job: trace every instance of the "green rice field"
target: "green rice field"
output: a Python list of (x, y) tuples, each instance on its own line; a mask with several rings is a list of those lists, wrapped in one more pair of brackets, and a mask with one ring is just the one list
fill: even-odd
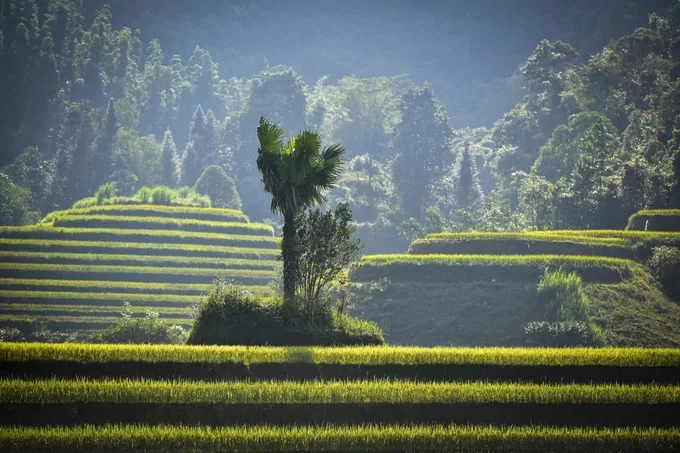
[[(461, 451), (675, 451), (680, 444), (677, 412), (680, 405), (680, 349), (609, 348), (595, 349), (359, 347), (309, 348), (220, 346), (111, 345), (8, 343), (0, 345), (0, 451)], [(496, 378), (457, 379), (454, 372), (431, 379), (425, 378), (436, 366), (461, 367), (487, 366), (487, 374)], [(555, 374), (553, 382), (517, 378), (517, 367)], [(585, 369), (595, 380), (576, 383), (572, 380), (574, 369)], [(341, 376), (341, 370), (376, 370), (373, 377)], [(623, 382), (627, 374), (647, 370), (649, 379)], [(598, 367), (611, 368), (613, 372), (597, 381)], [(335, 376), (324, 375), (324, 366), (335, 366)], [(134, 374), (145, 368), (157, 375)], [(317, 372), (304, 374), (313, 366)]]
[[(26, 328), (36, 322), (44, 322), (51, 329), (81, 332), (110, 325), (122, 318), (113, 311), (122, 309), (124, 301), (137, 310), (154, 309), (163, 319), (189, 327), (191, 323), (190, 307), (200, 302), (215, 279), (222, 278), (258, 293), (270, 293), (268, 286), (278, 274), (278, 239), (274, 237), (272, 226), (260, 223), (251, 223), (239, 210), (143, 205), (122, 205), (118, 206), (97, 206), (51, 213), (36, 227), (0, 227), (0, 326)], [(183, 317), (168, 316), (168, 310), (185, 309)]]
[(0, 428), (0, 449), (11, 451), (47, 450), (87, 452), (96, 451), (147, 451), (176, 452), (179, 447), (186, 451), (237, 451), (260, 452), (293, 451), (509, 451), (544, 452), (549, 450), (567, 452), (600, 452), (623, 451), (673, 452), (680, 441), (680, 432), (676, 429), (644, 428), (581, 428), (516, 426), (504, 427), (487, 426), (423, 425), (398, 425), (324, 426), (317, 427), (303, 426), (282, 427), (268, 426), (234, 427), (197, 427), (116, 425), (103, 427), (85, 426), (74, 427)]

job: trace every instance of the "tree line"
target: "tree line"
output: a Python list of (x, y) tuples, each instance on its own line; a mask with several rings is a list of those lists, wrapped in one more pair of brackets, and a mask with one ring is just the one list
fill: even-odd
[(290, 66), (268, 66), (249, 78), (226, 78), (209, 52), (197, 46), (187, 60), (165, 52), (160, 40), (142, 41), (142, 31), (113, 25), (111, 8), (102, 5), (88, 21), (80, 0), (6, 0), (2, 2), (0, 44), (0, 101), (4, 107), (0, 114), (0, 218), (4, 224), (30, 223), (52, 209), (68, 207), (106, 182), (115, 182), (119, 194), (130, 195), (144, 185), (193, 186), (208, 167), (217, 165), (238, 188), (245, 212), (256, 220), (270, 217), (270, 201), (263, 192), (256, 164), (258, 121), (263, 115), (287, 131), (316, 130), (326, 143), (341, 143), (347, 151), (344, 175), (330, 194), (330, 204), (348, 200), (367, 251), (403, 248), (407, 240), (435, 230), (491, 230), (567, 228), (622, 228), (628, 215), (641, 208), (680, 207), (680, 153), (678, 149), (680, 90), (680, 7), (677, 1), (666, 15), (651, 14), (648, 25), (616, 40), (585, 61), (570, 43), (542, 40), (515, 72), (525, 97), (490, 127), (456, 129), (444, 104), (429, 85), (419, 86), (405, 76), (322, 78), (310, 86)]

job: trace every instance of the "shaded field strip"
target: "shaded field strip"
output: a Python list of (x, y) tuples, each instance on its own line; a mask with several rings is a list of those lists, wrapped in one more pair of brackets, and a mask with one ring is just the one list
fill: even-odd
[(667, 210), (645, 210), (639, 211), (630, 217), (627, 226), (627, 230), (650, 230), (676, 232), (680, 229), (680, 210), (676, 209), (669, 209)]
[(90, 266), (68, 265), (41, 265), (0, 263), (0, 278), (38, 279), (38, 278), (70, 280), (101, 280), (105, 277), (111, 281), (121, 280), (126, 281), (172, 283), (185, 283), (208, 284), (220, 276), (243, 284), (266, 285), (276, 276), (276, 271), (250, 270), (196, 269), (186, 268), (164, 268), (125, 266)]
[(615, 245), (604, 245), (573, 242), (559, 242), (551, 240), (521, 239), (479, 239), (433, 239), (414, 241), (409, 248), (409, 253), (414, 254), (472, 254), (511, 255), (515, 254), (526, 255), (565, 255), (600, 256), (633, 259), (637, 256), (631, 247)]
[(163, 283), (149, 283), (130, 281), (64, 280), (0, 278), (0, 289), (6, 293), (10, 291), (33, 291), (73, 293), (80, 292), (99, 294), (104, 298), (108, 293), (131, 294), (152, 294), (197, 296), (208, 293), (211, 288), (211, 284), (185, 284)]
[(124, 297), (108, 297), (76, 298), (67, 296), (63, 296), (57, 293), (51, 294), (49, 298), (45, 298), (29, 297), (25, 298), (11, 297), (5, 297), (0, 291), (0, 304), (9, 305), (23, 304), (38, 307), (43, 306), (48, 308), (51, 306), (70, 306), (74, 307), (89, 306), (116, 308), (122, 308), (123, 301), (127, 301), (132, 307), (143, 308), (150, 308), (156, 310), (156, 308), (185, 308), (197, 303), (191, 299), (192, 296), (179, 296), (168, 299), (161, 297), (157, 299), (136, 299), (134, 294)]
[[(71, 314), (63, 315), (48, 315), (28, 314), (22, 315), (0, 314), (0, 323), (16, 321), (23, 322), (33, 322), (38, 320), (55, 323), (94, 323), (111, 324), (121, 322), (122, 316), (118, 313), (110, 316), (94, 313), (90, 314), (80, 315)], [(187, 313), (183, 316), (174, 316), (166, 317), (166, 320), (172, 323), (190, 325), (193, 321), (189, 313)], [(137, 316), (142, 318), (145, 316)]]
[[(120, 317), (113, 321), (100, 321), (90, 318), (82, 318), (77, 320), (65, 321), (51, 321), (47, 319), (40, 319), (41, 324), (43, 323), (48, 329), (56, 332), (91, 333), (95, 331), (104, 329), (120, 322)], [(0, 325), (5, 328), (12, 327), (22, 330), (31, 328), (35, 325), (36, 319), (28, 319), (26, 320), (0, 320)], [(176, 324), (188, 329), (192, 326), (193, 322), (189, 320), (181, 322), (178, 320), (169, 324)]]
[(505, 239), (513, 237), (520, 238), (532, 237), (553, 239), (557, 241), (566, 239), (584, 241), (590, 239), (610, 241), (619, 239), (638, 242), (662, 240), (680, 240), (680, 231), (671, 232), (655, 231), (606, 230), (546, 230), (521, 233), (511, 232), (482, 232), (460, 233), (447, 232), (427, 234), (426, 239), (488, 238)]
[(0, 250), (8, 252), (59, 253), (95, 253), (111, 255), (116, 254), (131, 255), (196, 257), (230, 259), (275, 259), (279, 253), (278, 247), (263, 248), (211, 246), (190, 244), (138, 243), (134, 242), (57, 240), (31, 239), (12, 239), (0, 238)]
[(460, 242), (471, 241), (489, 241), (493, 240), (500, 241), (535, 241), (561, 243), (567, 242), (588, 245), (613, 246), (622, 246), (629, 247), (633, 245), (633, 237), (616, 237), (612, 235), (605, 234), (588, 236), (584, 234), (586, 230), (572, 230), (552, 231), (549, 230), (545, 231), (509, 232), (444, 232), (427, 234), (425, 238), (416, 239), (412, 242), (415, 244), (426, 243), (432, 241)]
[[(53, 305), (55, 306), (13, 304), (10, 306), (0, 305), (0, 319), (17, 316), (24, 317), (38, 317), (42, 318), (71, 316), (69, 317), (108, 317), (120, 319), (123, 305), (115, 306), (70, 305)], [(158, 314), (160, 318), (178, 318), (183, 319), (190, 318), (192, 312), (191, 307), (187, 306), (186, 308), (173, 308), (163, 307), (164, 309), (154, 309), (153, 311)], [(143, 318), (147, 316), (148, 307), (131, 307), (131, 318)]]
[(371, 451), (391, 452), (402, 451), (435, 452), (444, 451), (544, 452), (549, 451), (572, 452), (610, 452), (614, 451), (665, 452), (677, 451), (677, 446), (680, 441), (680, 430), (657, 428), (593, 428), (532, 426), (416, 425), (410, 423), (401, 425), (303, 426), (254, 426), (220, 427), (125, 425), (62, 427), (20, 427), (0, 428), (0, 450), (18, 451), (87, 452), (151, 451), (157, 452), (198, 451), (247, 451), (251, 452), (338, 451), (348, 452)]
[(680, 384), (680, 366), (608, 366), (596, 365), (574, 366), (459, 364), (372, 364), (287, 363), (189, 362), (149, 362), (126, 360), (114, 362), (84, 362), (80, 360), (6, 360), (0, 360), (0, 377), (33, 379), (50, 378), (70, 379), (79, 378), (95, 379), (110, 378), (185, 380), (206, 381), (246, 380), (267, 382), (284, 380), (291, 381), (367, 380), (382, 379), (407, 380), (419, 382), (463, 382), (480, 381), (491, 382), (568, 383), (675, 384)]
[(248, 222), (248, 217), (240, 211), (234, 209), (212, 208), (199, 208), (174, 206), (150, 205), (139, 204), (135, 205), (104, 205), (55, 211), (46, 216), (45, 221), (50, 222), (55, 218), (64, 215), (74, 216), (83, 215), (102, 215), (125, 216), (146, 216), (170, 218), (185, 219), (192, 219), (214, 221), (241, 222)]
[(193, 219), (174, 219), (159, 217), (140, 217), (113, 215), (67, 215), (56, 217), (53, 223), (54, 228), (109, 228), (139, 230), (147, 229), (152, 230), (170, 230), (226, 234), (241, 234), (257, 236), (273, 236), (273, 228), (269, 225), (261, 223), (227, 222), (199, 220)]
[(79, 300), (80, 302), (90, 300), (94, 301), (98, 300), (109, 301), (135, 301), (164, 302), (187, 303), (199, 303), (203, 296), (163, 294), (141, 294), (119, 293), (97, 293), (75, 292), (32, 291), (0, 291), (0, 301), (5, 300), (16, 300), (31, 299), (33, 304), (38, 304), (44, 301), (52, 301), (55, 299), (67, 299)]
[(245, 364), (268, 363), (291, 363), (359, 365), (491, 365), (499, 367), (512, 366), (547, 366), (554, 367), (577, 366), (605, 366), (621, 368), (650, 367), (665, 367), (680, 368), (680, 348), (607, 347), (597, 348), (578, 347), (570, 348), (494, 347), (419, 347), (415, 346), (293, 347), (263, 346), (218, 346), (115, 344), (102, 345), (94, 344), (8, 343), (0, 342), (0, 360), (19, 362), (28, 360), (71, 361), (87, 363), (140, 362), (209, 363), (240, 363)]
[(420, 263), (414, 262), (400, 262), (375, 264), (368, 262), (362, 262), (351, 274), (351, 280), (355, 282), (364, 282), (375, 281), (387, 278), (397, 281), (440, 282), (499, 281), (527, 281), (536, 282), (544, 274), (546, 266), (561, 267), (566, 270), (573, 270), (579, 273), (585, 282), (612, 283), (619, 283), (629, 276), (629, 270), (614, 267), (593, 265), (577, 265), (546, 262), (542, 264), (538, 264), (517, 262), (485, 264), (447, 262), (437, 263)]
[[(73, 331), (79, 333), (104, 329), (120, 322), (121, 318), (120, 316), (116, 318), (105, 318), (108, 320), (99, 320), (95, 317), (73, 318), (66, 320), (51, 320), (47, 317), (38, 319), (50, 330), (61, 332), (69, 332)], [(32, 317), (25, 319), (4, 319), (0, 318), (0, 325), (3, 327), (12, 327), (22, 329), (31, 327), (36, 321), (38, 317)], [(184, 319), (180, 320), (176, 319), (168, 324), (179, 325), (189, 329), (193, 324), (193, 319)]]
[(84, 254), (72, 253), (65, 254), (53, 253), (18, 252), (0, 252), (0, 262), (31, 264), (89, 265), (112, 266), (175, 267), (208, 268), (234, 270), (275, 270), (280, 267), (280, 263), (274, 259), (262, 260), (247, 260), (243, 259), (188, 257), (177, 256), (131, 255)]
[(152, 403), (100, 403), (34, 404), (0, 403), (0, 424), (7, 426), (19, 425), (28, 426), (61, 426), (121, 424), (173, 424), (211, 426), (231, 426), (248, 424), (287, 425), (317, 425), (374, 423), (383, 424), (406, 423), (524, 425), (603, 427), (676, 427), (680, 421), (679, 404), (596, 404), (470, 403), (449, 404), (443, 403), (411, 404), (376, 403), (314, 404), (235, 404), (196, 403), (174, 404)]
[(264, 236), (232, 235), (209, 233), (193, 233), (181, 231), (161, 230), (122, 230), (111, 228), (65, 228), (43, 227), (0, 227), (0, 238), (17, 239), (69, 239), (79, 241), (103, 241), (108, 240), (120, 242), (141, 242), (171, 244), (188, 244), (243, 247), (272, 248), (278, 247), (278, 239), (274, 237)]

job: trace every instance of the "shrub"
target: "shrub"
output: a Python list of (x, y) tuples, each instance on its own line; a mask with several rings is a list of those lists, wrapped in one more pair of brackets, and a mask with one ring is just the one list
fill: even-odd
[(152, 204), (157, 205), (171, 205), (175, 197), (175, 193), (171, 188), (164, 186), (158, 186), (153, 188), (151, 194)]
[(552, 272), (547, 269), (541, 278), (537, 290), (539, 303), (542, 303), (547, 321), (540, 321), (528, 323), (524, 329), (529, 343), (542, 346), (558, 346), (601, 345), (605, 344), (604, 336), (600, 328), (591, 321), (588, 312), (589, 301), (584, 291), (582, 279), (576, 272), (567, 272), (561, 269)]
[(97, 199), (94, 197), (89, 197), (82, 199), (75, 202), (72, 207), (74, 209), (86, 208), (91, 207), (97, 205)]
[(272, 328), (280, 323), (276, 318), (279, 312), (272, 304), (266, 304), (240, 288), (219, 280), (212, 288), (210, 292), (200, 305), (196, 319), (189, 334), (187, 343), (194, 344), (238, 344), (240, 339), (247, 337), (249, 332)]
[(183, 342), (183, 329), (179, 326), (170, 326), (164, 322), (157, 319), (145, 318), (137, 318), (133, 319), (127, 319), (123, 321), (91, 336), (90, 341), (94, 343), (112, 343), (135, 344), (174, 344)]
[(25, 337), (19, 329), (11, 327), (0, 328), (0, 342), (15, 342), (24, 341)]
[(546, 269), (544, 274), (541, 278), (538, 287), (538, 293), (539, 299), (544, 305), (547, 319), (551, 321), (566, 322), (581, 322), (588, 321), (588, 316), (587, 312), (588, 304), (588, 299), (584, 291), (582, 279), (576, 272), (567, 272), (561, 269), (552, 272)]
[(90, 342), (97, 343), (147, 344), (172, 344), (183, 343), (186, 337), (186, 331), (180, 326), (170, 326), (165, 322), (160, 320), (157, 313), (149, 311), (145, 318), (132, 318), (132, 313), (129, 303), (125, 302), (125, 307), (122, 313), (123, 319), (118, 323), (100, 332), (94, 334), (89, 338)]
[(227, 175), (223, 168), (217, 165), (213, 165), (206, 168), (199, 178), (194, 186), (195, 192), (209, 196), (213, 206), (219, 208), (231, 208), (241, 210), (242, 204), (233, 179)]
[(95, 193), (96, 204), (101, 205), (108, 199), (114, 197), (116, 193), (116, 186), (114, 182), (109, 182), (100, 186)]
[(662, 246), (652, 248), (652, 256), (648, 263), (649, 268), (651, 273), (656, 279), (662, 287), (665, 293), (671, 298), (680, 302), (680, 248), (676, 247)]
[(562, 347), (585, 346), (591, 344), (591, 336), (589, 327), (586, 324), (577, 322), (557, 322), (535, 321), (527, 324), (524, 328), (528, 343), (535, 346), (556, 347)]
[(262, 299), (223, 281), (217, 281), (206, 298), (202, 302), (187, 341), (190, 344), (224, 344), (292, 346), (311, 345), (375, 345), (384, 344), (382, 333), (376, 324), (336, 314), (329, 308), (330, 304), (309, 303), (302, 301), (293, 307), (289, 304), (284, 305), (280, 298)]
[(150, 204), (152, 195), (152, 189), (148, 187), (142, 187), (137, 193), (135, 196), (142, 204)]
[(74, 342), (78, 340), (78, 335), (71, 332), (60, 332), (49, 330), (46, 323), (42, 321), (35, 321), (28, 325), (24, 326), (20, 329), (12, 327), (8, 327), (0, 328), (0, 342), (29, 342), (52, 343)]

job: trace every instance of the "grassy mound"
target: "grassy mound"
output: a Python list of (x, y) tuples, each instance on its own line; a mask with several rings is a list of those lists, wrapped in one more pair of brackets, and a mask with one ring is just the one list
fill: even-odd
[(667, 210), (642, 210), (632, 215), (628, 220), (627, 230), (662, 231), (680, 231), (680, 209)]
[[(54, 212), (50, 214), (37, 226), (0, 228), (0, 322), (0, 326), (28, 327), (34, 322), (46, 322), (49, 328), (80, 330), (109, 325), (117, 320), (110, 310), (126, 301), (139, 310), (160, 309), (160, 316), (186, 326), (190, 325), (190, 306), (199, 302), (214, 279), (221, 277), (259, 292), (274, 279), (277, 273), (278, 241), (269, 225), (249, 222), (246, 216), (237, 210), (176, 206), (126, 204), (122, 205), (100, 205)], [(183, 309), (182, 316), (170, 316), (163, 308)], [(54, 306), (70, 307), (57, 312)]]

